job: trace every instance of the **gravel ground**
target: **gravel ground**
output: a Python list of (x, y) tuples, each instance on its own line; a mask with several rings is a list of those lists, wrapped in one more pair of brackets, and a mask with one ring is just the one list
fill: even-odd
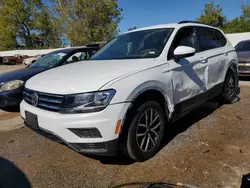
[[(134, 181), (171, 181), (187, 183), (206, 188), (217, 187), (230, 188), (239, 187), (242, 175), (250, 171), (250, 165), (249, 161), (250, 155), (250, 129), (249, 125), (250, 99), (250, 87), (242, 87), (241, 100), (233, 105), (228, 105), (220, 106), (216, 103), (210, 102), (204, 105), (176, 123), (168, 127), (163, 147), (159, 153), (151, 159), (142, 163), (132, 163), (120, 157), (112, 157), (108, 158), (102, 157), (90, 157), (84, 156), (75, 152), (63, 145), (51, 141), (38, 135), (25, 127), (21, 129), (0, 133), (0, 155), (2, 158), (0, 161), (0, 185), (7, 182), (7, 175), (11, 174), (10, 179), (12, 184), (17, 184), (17, 187), (86, 187), (110, 187), (122, 183)], [(10, 170), (17, 171), (14, 175)]]
[[(209, 188), (214, 187), (233, 188), (240, 187), (241, 178), (243, 174), (250, 172), (250, 165), (249, 161), (250, 155), (250, 129), (249, 125), (250, 99), (250, 87), (242, 86), (241, 97), (240, 101), (232, 105), (219, 106), (217, 103), (209, 102), (174, 124), (168, 126), (162, 150), (156, 156), (149, 160), (142, 163), (135, 163), (128, 161), (121, 157), (92, 157), (79, 154), (73, 151), (65, 146), (51, 141), (38, 135), (27, 128), (15, 129), (18, 127), (22, 127), (23, 125), (18, 113), (9, 113), (0, 111), (0, 126), (6, 132), (0, 132), (0, 187), (37, 187), (61, 187), (110, 187), (122, 183), (134, 181), (172, 181), (192, 184), (200, 187)], [(0, 73), (23, 67), (19, 66), (0, 66)], [(250, 85), (246, 77), (240, 85)], [(11, 131), (5, 130), (16, 129)]]

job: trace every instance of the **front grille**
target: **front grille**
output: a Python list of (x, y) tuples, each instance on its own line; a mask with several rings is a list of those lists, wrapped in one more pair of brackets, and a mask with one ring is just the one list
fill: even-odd
[(58, 112), (60, 108), (60, 106), (64, 98), (64, 96), (63, 95), (51, 94), (40, 92), (38, 92), (25, 88), (23, 92), (23, 97), (26, 102), (32, 105), (32, 96), (36, 93), (38, 96), (38, 101), (36, 106), (42, 109), (46, 109), (46, 110)]
[(250, 61), (240, 61), (237, 63), (241, 64), (245, 64), (250, 63)]
[(248, 66), (240, 66), (238, 67), (239, 71), (250, 71), (250, 67)]

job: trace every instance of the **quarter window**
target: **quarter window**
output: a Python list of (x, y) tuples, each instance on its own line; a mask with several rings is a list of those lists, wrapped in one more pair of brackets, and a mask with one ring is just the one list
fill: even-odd
[(225, 38), (219, 30), (214, 30), (215, 34), (217, 37), (217, 38), (219, 41), (221, 45), (221, 46), (225, 46), (227, 42), (226, 38)]

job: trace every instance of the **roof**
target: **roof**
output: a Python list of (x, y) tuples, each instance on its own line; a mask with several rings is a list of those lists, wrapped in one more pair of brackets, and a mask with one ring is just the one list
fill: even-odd
[(195, 23), (189, 22), (191, 23), (179, 23), (181, 24), (176, 23), (164, 24), (157, 25), (145, 27), (136, 29), (122, 33), (123, 34), (133, 32), (146, 30), (155, 29), (170, 28), (180, 28), (186, 26), (199, 26), (208, 27), (216, 29), (218, 29), (218, 28), (208, 25), (199, 23)]

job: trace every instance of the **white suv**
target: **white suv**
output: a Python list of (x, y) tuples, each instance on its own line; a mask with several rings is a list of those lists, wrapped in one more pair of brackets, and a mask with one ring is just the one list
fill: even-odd
[(178, 119), (209, 99), (216, 98), (225, 103), (231, 103), (239, 93), (237, 68), (238, 64), (237, 56), (234, 48), (219, 29), (206, 25), (190, 22), (181, 22), (177, 24), (160, 25), (138, 29), (118, 35), (94, 55), (90, 61), (71, 64), (47, 71), (35, 76), (26, 82), (24, 93), (24, 99), (21, 104), (21, 115), (28, 126), (45, 136), (62, 141), (77, 152), (101, 155), (114, 155), (119, 150), (134, 160), (141, 161), (148, 159), (157, 153), (161, 146), (161, 142), (164, 136), (164, 129), (166, 125)]

